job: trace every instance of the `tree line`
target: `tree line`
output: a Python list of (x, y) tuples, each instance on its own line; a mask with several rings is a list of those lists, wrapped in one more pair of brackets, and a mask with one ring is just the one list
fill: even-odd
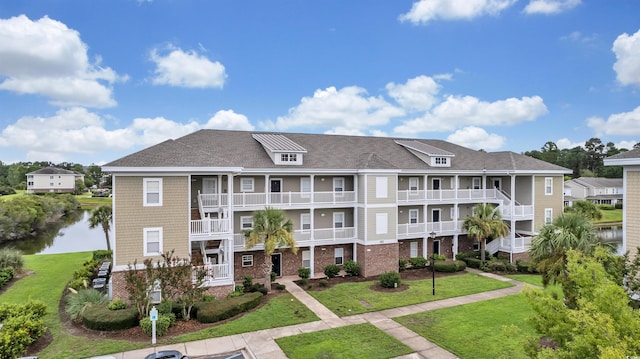
[[(623, 169), (619, 166), (604, 166), (604, 158), (628, 151), (630, 149), (622, 148), (617, 148), (613, 142), (602, 143), (600, 139), (594, 137), (585, 142), (585, 146), (578, 146), (568, 149), (559, 149), (555, 142), (549, 141), (544, 144), (540, 150), (525, 151), (524, 155), (538, 159), (570, 169), (573, 171), (572, 177), (592, 177), (623, 178)], [(635, 144), (633, 148), (640, 148), (640, 142)]]
[[(57, 164), (47, 161), (25, 162), (18, 162), (10, 164), (6, 164), (0, 161), (0, 188), (23, 189), (27, 189), (27, 183), (26, 174), (47, 167), (54, 167), (74, 171), (85, 175), (83, 183), (84, 187), (91, 187), (95, 185), (110, 185), (110, 177), (103, 178), (103, 174), (100, 166), (93, 164), (85, 167), (81, 164), (68, 162), (62, 162)], [(107, 183), (102, 183), (106, 180)]]

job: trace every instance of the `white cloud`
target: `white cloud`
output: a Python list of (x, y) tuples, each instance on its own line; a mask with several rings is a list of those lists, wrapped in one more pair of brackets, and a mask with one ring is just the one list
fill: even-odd
[(570, 10), (581, 4), (581, 0), (531, 0), (527, 6), (525, 7), (524, 12), (528, 14), (555, 14)]
[(589, 44), (592, 43), (597, 40), (599, 36), (597, 34), (593, 34), (590, 36), (584, 34), (579, 31), (575, 31), (573, 32), (572, 32), (567, 35), (561, 36), (560, 39), (566, 41), (571, 41), (585, 44)]
[(615, 144), (616, 148), (621, 149), (633, 150), (635, 144), (639, 142), (637, 141), (624, 141), (624, 140)]
[(493, 102), (480, 101), (478, 98), (470, 96), (449, 96), (422, 117), (406, 121), (402, 125), (395, 127), (394, 132), (401, 134), (413, 134), (421, 132), (451, 131), (466, 126), (488, 126), (511, 125), (534, 120), (548, 112), (542, 98), (538, 96), (507, 99)]
[[(92, 154), (102, 152), (130, 150), (157, 144), (171, 138), (177, 138), (196, 131), (203, 127), (197, 122), (180, 123), (162, 117), (150, 118), (135, 118), (128, 127), (115, 129), (107, 129), (105, 122), (98, 114), (91, 112), (84, 108), (77, 107), (59, 110), (53, 117), (37, 117), (25, 116), (3, 129), (0, 135), (0, 147), (10, 147), (17, 148), (26, 152), (26, 157), (31, 160), (40, 160), (44, 159), (59, 162), (66, 160), (77, 154)], [(243, 115), (233, 114), (240, 119)]]
[(436, 82), (434, 78), (422, 75), (408, 80), (405, 84), (396, 84), (392, 82), (387, 84), (386, 88), (389, 94), (392, 98), (406, 109), (410, 111), (424, 111), (428, 110), (439, 101), (437, 94), (439, 93), (441, 86)]
[(609, 135), (632, 136), (636, 136), (640, 135), (640, 105), (630, 112), (626, 112), (610, 115), (606, 120), (600, 117), (592, 117), (587, 120), (587, 125), (596, 132), (596, 136)]
[(640, 29), (636, 33), (630, 36), (626, 33), (619, 35), (617, 39), (614, 41), (612, 49), (616, 56), (616, 61), (613, 66), (614, 71), (617, 73), (617, 80), (624, 85), (629, 85), (631, 84), (640, 85)]
[(317, 89), (312, 97), (304, 97), (296, 107), (290, 108), (287, 115), (280, 117), (273, 124), (265, 123), (265, 127), (283, 130), (291, 128), (329, 128), (332, 133), (362, 133), (361, 131), (372, 126), (386, 125), (394, 117), (402, 116), (406, 113), (401, 109), (390, 104), (381, 97), (367, 96), (366, 90), (355, 85), (338, 90), (334, 87), (330, 87), (323, 90)]
[(195, 88), (223, 88), (227, 76), (224, 66), (219, 62), (214, 62), (194, 51), (185, 52), (183, 50), (170, 47), (167, 55), (161, 55), (159, 49), (153, 49), (150, 55), (151, 59), (156, 65), (155, 76), (152, 80), (153, 84)]
[(0, 84), (0, 89), (16, 92), (22, 94), (34, 94), (47, 96), (54, 105), (63, 106), (110, 107), (117, 105), (112, 96), (111, 86), (114, 82), (127, 80), (127, 76), (119, 76), (110, 68), (101, 67), (99, 58), (91, 64), (87, 55), (88, 46), (81, 41), (79, 33), (61, 22), (44, 17), (34, 22), (23, 15), (6, 19), (0, 19), (0, 59), (0, 76), (6, 77)]
[(577, 147), (583, 147), (585, 143), (584, 141), (580, 142), (572, 142), (567, 138), (564, 138), (560, 139), (555, 142), (558, 149), (571, 149)]
[(505, 142), (505, 138), (496, 134), (489, 134), (482, 128), (474, 126), (467, 126), (456, 131), (447, 137), (447, 141), (463, 146), (474, 149), (493, 150), (501, 148)]
[(514, 4), (518, 0), (420, 0), (413, 3), (411, 10), (407, 13), (399, 16), (399, 21), (409, 21), (414, 24), (425, 24), (432, 20), (439, 19), (447, 20), (470, 19), (485, 15), (496, 15), (504, 10)]
[(204, 128), (213, 129), (232, 130), (236, 130), (253, 131), (255, 127), (250, 123), (248, 118), (244, 115), (235, 113), (233, 110), (222, 110), (215, 113), (208, 121), (203, 127)]

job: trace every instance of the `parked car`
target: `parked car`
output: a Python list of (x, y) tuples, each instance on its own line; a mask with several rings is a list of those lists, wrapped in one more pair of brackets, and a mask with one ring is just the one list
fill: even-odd
[(145, 359), (188, 359), (187, 355), (182, 355), (181, 352), (174, 350), (165, 350), (163, 351), (159, 351), (155, 353), (150, 354), (145, 357)]

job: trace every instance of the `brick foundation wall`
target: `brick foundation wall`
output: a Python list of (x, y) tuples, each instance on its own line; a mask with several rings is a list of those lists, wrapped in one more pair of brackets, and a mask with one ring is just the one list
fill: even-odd
[[(112, 299), (118, 298), (125, 302), (129, 302), (129, 295), (126, 289), (126, 285), (125, 274), (127, 272), (121, 271), (123, 272), (112, 272), (111, 277), (111, 287)], [(226, 285), (224, 286), (219, 286), (209, 287), (206, 292), (207, 294), (212, 295), (219, 299), (226, 297), (226, 295), (234, 290), (234, 285)]]
[(419, 239), (411, 239), (403, 240), (398, 242), (399, 248), (399, 259), (403, 259), (408, 260), (411, 258), (411, 252), (410, 247), (411, 247), (410, 243), (412, 242), (416, 242), (418, 243), (418, 247), (417, 252), (418, 252), (418, 256), (422, 256), (423, 254), (423, 240), (418, 238)]
[(475, 240), (466, 236), (467, 235), (462, 235), (458, 237), (458, 253), (466, 252), (470, 252), (474, 250), (473, 247)]
[(514, 263), (518, 260), (522, 260), (529, 261), (531, 260), (530, 256), (528, 252), (523, 252), (525, 253), (514, 253), (513, 256), (513, 263)]
[[(453, 237), (438, 237), (434, 240), (440, 241), (440, 251), (439, 249), (440, 254), (445, 256), (448, 259), (453, 259)], [(432, 251), (433, 245), (433, 239), (427, 239), (427, 252), (430, 257)]]
[(388, 271), (398, 271), (399, 249), (398, 243), (393, 243), (391, 244), (386, 244), (363, 246), (365, 245), (357, 244), (357, 260), (361, 268), (361, 272), (364, 277), (368, 277), (375, 276)]
[(346, 244), (348, 245), (342, 245), (320, 246), (315, 247), (314, 258), (314, 267), (316, 273), (323, 273), (326, 265), (335, 264), (335, 260), (334, 256), (335, 248), (343, 248), (343, 263), (349, 260), (353, 260), (353, 245)]

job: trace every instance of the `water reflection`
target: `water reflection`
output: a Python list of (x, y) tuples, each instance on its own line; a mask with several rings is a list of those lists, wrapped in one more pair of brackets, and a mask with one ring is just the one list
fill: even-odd
[(598, 236), (606, 242), (611, 244), (615, 246), (617, 254), (624, 255), (624, 252), (622, 247), (623, 231), (621, 226), (604, 226), (596, 228)]
[(88, 219), (90, 215), (90, 211), (82, 210), (68, 215), (59, 223), (52, 224), (43, 232), (35, 236), (18, 240), (4, 242), (0, 243), (0, 248), (15, 248), (20, 250), (25, 254), (52, 254), (91, 251), (99, 249), (106, 249), (106, 242), (104, 234), (101, 227), (89, 230)]

